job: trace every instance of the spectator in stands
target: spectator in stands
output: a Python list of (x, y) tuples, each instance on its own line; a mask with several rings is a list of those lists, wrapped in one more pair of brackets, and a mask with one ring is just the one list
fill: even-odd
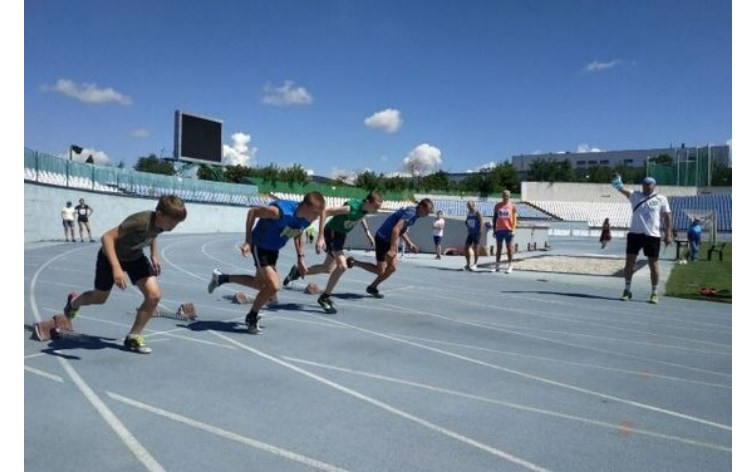
[[(473, 201), (468, 201), (467, 206), (468, 212), (466, 220), (467, 236), (465, 243), (465, 252), (466, 264), (464, 269), (469, 271), (477, 269), (478, 257), (479, 259), (478, 249), (484, 226), (483, 215), (476, 209)], [(473, 254), (473, 265), (470, 264), (471, 256), (471, 250)]]
[(397, 256), (399, 240), (404, 239), (411, 251), (418, 252), (418, 248), (406, 235), (408, 228), (416, 222), (418, 218), (428, 216), (433, 210), (433, 203), (430, 199), (424, 198), (415, 206), (410, 206), (402, 208), (396, 211), (385, 220), (376, 233), (375, 238), (376, 258), (377, 264), (368, 263), (348, 258), (349, 266), (356, 266), (377, 275), (374, 280), (366, 289), (367, 293), (377, 298), (383, 298), (383, 294), (379, 292), (378, 285), (390, 277), (398, 268)]
[(443, 238), (443, 234), (445, 223), (443, 216), (443, 212), (439, 210), (437, 214), (436, 218), (432, 224), (433, 238), (436, 254), (436, 259), (441, 259), (441, 253), (442, 249), (441, 244)]
[[(161, 297), (161, 290), (156, 277), (161, 274), (161, 264), (156, 239), (163, 231), (170, 231), (181, 222), (185, 220), (187, 214), (184, 202), (176, 195), (165, 195), (160, 198), (155, 210), (139, 212), (129, 216), (119, 225), (106, 232), (102, 237), (102, 246), (97, 257), (94, 290), (88, 291), (77, 297), (75, 293), (69, 293), (64, 310), (65, 316), (70, 319), (74, 318), (82, 306), (104, 304), (107, 300), (114, 284), (123, 290), (127, 287), (126, 274), (142, 293), (145, 298), (137, 311), (135, 320), (129, 333), (124, 340), (124, 348), (142, 354), (149, 354), (152, 350), (145, 344), (141, 333), (157, 308)], [(148, 245), (151, 251), (151, 258), (147, 259), (142, 249)]]
[[(372, 191), (363, 199), (351, 199), (340, 206), (326, 208), (324, 218), (320, 218), (318, 239), (315, 250), (319, 253), (324, 247), (326, 251), (326, 257), (323, 263), (309, 267), (308, 276), (325, 273), (330, 275), (326, 288), (317, 300), (318, 304), (328, 313), (336, 312), (330, 297), (341, 276), (350, 265), (348, 259), (344, 256), (343, 249), (348, 233), (360, 223), (371, 247), (375, 248), (375, 242), (364, 216), (368, 214), (374, 214), (379, 210), (383, 202), (381, 194), (376, 191)], [(293, 265), (283, 282), (284, 286), (301, 277), (297, 265)], [(324, 219), (332, 217), (326, 225)]]
[(95, 242), (91, 234), (91, 230), (89, 222), (89, 218), (93, 212), (93, 210), (90, 206), (86, 204), (84, 199), (80, 197), (79, 204), (75, 207), (75, 211), (78, 219), (79, 232), (80, 236), (80, 241), (83, 242), (83, 229), (86, 228), (89, 238), (89, 242)]
[[(649, 303), (657, 304), (659, 300), (658, 290), (659, 274), (659, 267), (658, 262), (661, 240), (667, 245), (673, 240), (672, 229), (672, 214), (667, 198), (655, 192), (656, 182), (653, 177), (646, 177), (642, 184), (642, 191), (631, 190), (623, 186), (621, 176), (615, 172), (612, 177), (612, 186), (628, 198), (632, 207), (632, 217), (630, 229), (627, 235), (626, 260), (624, 271), (625, 279), (625, 288), (622, 295), (621, 300), (628, 301), (632, 298), (631, 284), (635, 263), (641, 247), (648, 260), (650, 271), (652, 290)], [(664, 228), (664, 237), (660, 236), (662, 227)]]
[(701, 222), (696, 217), (692, 222), (689, 228), (687, 233), (689, 248), (689, 257), (692, 262), (698, 260), (698, 255), (700, 248), (702, 229)]
[(69, 240), (69, 230), (70, 232), (70, 241), (75, 243), (74, 220), (75, 210), (73, 206), (72, 207), (72, 202), (68, 201), (61, 211), (62, 223), (63, 224), (65, 240), (68, 242)]
[(260, 334), (259, 312), (263, 305), (275, 297), (281, 286), (280, 278), (276, 268), (279, 252), (286, 244), (293, 237), (299, 274), (308, 275), (308, 268), (304, 260), (305, 256), (303, 239), (305, 231), (316, 218), (323, 218), (325, 207), (325, 199), (321, 193), (313, 191), (306, 194), (301, 202), (290, 200), (275, 200), (267, 206), (253, 207), (249, 209), (246, 220), (245, 241), (240, 248), (243, 257), (253, 256), (256, 272), (254, 277), (246, 274), (236, 275), (223, 274), (219, 269), (213, 270), (207, 292), (212, 293), (217, 287), (226, 283), (233, 283), (243, 285), (259, 291), (245, 320), (249, 334)]
[(612, 239), (611, 232), (611, 228), (609, 218), (606, 218), (603, 223), (600, 238), (601, 247), (603, 250)]
[(513, 246), (512, 242), (515, 232), (517, 224), (517, 211), (516, 207), (510, 200), (511, 192), (505, 189), (502, 193), (502, 200), (495, 205), (493, 215), (493, 224), (494, 234), (496, 238), (497, 246), (496, 250), (495, 271), (499, 273), (500, 267), (500, 261), (502, 249), (502, 243), (506, 242), (508, 262), (505, 268), (506, 273), (512, 273), (513, 251)]

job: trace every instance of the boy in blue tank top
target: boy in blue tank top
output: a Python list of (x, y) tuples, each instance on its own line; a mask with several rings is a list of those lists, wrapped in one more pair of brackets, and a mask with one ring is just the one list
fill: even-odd
[(249, 208), (246, 221), (245, 241), (240, 248), (243, 257), (252, 256), (257, 270), (254, 276), (243, 274), (232, 275), (224, 274), (217, 268), (213, 271), (207, 292), (212, 293), (218, 286), (227, 283), (234, 283), (257, 289), (258, 293), (245, 320), (249, 334), (260, 334), (259, 311), (266, 302), (276, 295), (281, 286), (280, 278), (276, 268), (276, 264), (280, 249), (284, 247), (289, 239), (293, 238), (297, 257), (297, 266), (300, 274), (307, 274), (302, 236), (305, 230), (315, 219), (322, 218), (325, 207), (325, 199), (321, 193), (314, 191), (306, 194), (301, 202), (286, 200), (275, 200), (267, 206)]
[(388, 278), (398, 267), (398, 260), (397, 256), (399, 240), (404, 239), (411, 251), (417, 252), (418, 248), (406, 235), (407, 230), (421, 217), (427, 217), (433, 210), (433, 203), (430, 199), (424, 198), (415, 206), (410, 206), (402, 208), (396, 211), (385, 220), (376, 233), (375, 238), (376, 259), (377, 264), (368, 263), (356, 260), (352, 256), (347, 259), (348, 267), (356, 266), (375, 274), (376, 278), (366, 289), (367, 293), (377, 298), (383, 298), (383, 294), (379, 292), (378, 285)]

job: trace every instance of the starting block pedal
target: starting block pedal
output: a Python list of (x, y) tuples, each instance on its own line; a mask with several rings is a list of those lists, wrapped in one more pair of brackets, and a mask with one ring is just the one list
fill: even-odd
[[(237, 304), (251, 304), (254, 302), (254, 298), (250, 297), (250, 296), (243, 292), (237, 292), (233, 297), (233, 302)], [(273, 305), (278, 303), (277, 295), (273, 295), (268, 301), (265, 305)]]
[(197, 313), (193, 303), (189, 302), (180, 305), (175, 312), (158, 306), (158, 307), (152, 317), (160, 317), (174, 319), (194, 321), (197, 317)]
[(58, 337), (58, 333), (73, 332), (72, 324), (70, 320), (61, 314), (53, 316), (52, 320), (38, 322), (33, 325), (33, 330), (32, 339), (40, 341), (46, 341)]

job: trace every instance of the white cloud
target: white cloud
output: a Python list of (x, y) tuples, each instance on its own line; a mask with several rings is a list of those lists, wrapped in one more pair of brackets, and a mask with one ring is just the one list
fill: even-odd
[[(85, 162), (91, 155), (95, 164), (102, 165), (108, 164), (110, 160), (109, 156), (103, 151), (98, 151), (94, 149), (88, 148), (83, 148), (81, 153), (76, 153), (71, 150), (71, 156), (72, 160), (79, 162)], [(66, 158), (70, 157), (67, 154), (65, 157)]]
[(351, 170), (344, 169), (337, 167), (332, 167), (330, 173), (330, 178), (336, 180), (340, 179), (349, 184), (353, 184), (356, 179), (358, 172)]
[(401, 115), (400, 111), (392, 108), (388, 108), (379, 112), (377, 112), (364, 120), (364, 124), (368, 127), (373, 128), (380, 129), (388, 133), (393, 133), (399, 130), (402, 123)]
[(136, 128), (138, 129), (133, 129), (131, 132), (132, 137), (139, 138), (146, 138), (150, 136), (150, 131), (144, 128)]
[(426, 143), (423, 143), (411, 151), (403, 160), (403, 170), (415, 175), (425, 175), (433, 172), (437, 170), (442, 162), (440, 149)]
[(274, 87), (269, 84), (264, 87), (264, 95), (262, 100), (263, 104), (277, 106), (306, 105), (313, 103), (313, 98), (305, 88), (301, 86), (295, 86), (294, 82), (290, 81), (285, 81), (283, 85), (279, 87)]
[(472, 169), (468, 169), (464, 172), (469, 173), (479, 172), (482, 170), (491, 169), (495, 167), (496, 167), (497, 163), (492, 161), (489, 162), (481, 165), (480, 165)]
[(249, 149), (249, 144), (251, 140), (251, 136), (241, 132), (235, 132), (232, 136), (233, 145), (230, 146), (225, 144), (223, 146), (223, 163), (229, 165), (239, 165), (249, 167), (254, 165), (258, 150), (258, 148)]
[(380, 162), (387, 162), (389, 157), (388, 156), (388, 155), (383, 154), (385, 155), (381, 155), (379, 159), (382, 161)]
[(620, 65), (624, 62), (619, 59), (615, 59), (608, 62), (604, 62), (594, 61), (588, 64), (584, 67), (584, 71), (589, 73), (598, 72), (610, 69)]
[(601, 148), (592, 147), (585, 143), (583, 143), (577, 146), (577, 153), (602, 152)]
[(67, 79), (59, 79), (54, 85), (42, 85), (42, 90), (56, 92), (79, 100), (86, 103), (101, 104), (110, 102), (114, 102), (124, 106), (130, 106), (133, 102), (131, 98), (111, 88), (98, 88), (96, 84), (90, 83), (85, 83), (77, 84), (71, 80)]

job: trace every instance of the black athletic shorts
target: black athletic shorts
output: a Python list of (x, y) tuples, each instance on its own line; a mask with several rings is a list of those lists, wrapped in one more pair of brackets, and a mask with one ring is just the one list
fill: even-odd
[(279, 254), (279, 251), (264, 249), (254, 245), (251, 245), (251, 252), (253, 256), (256, 268), (271, 266), (275, 268)]
[(626, 253), (638, 256), (641, 247), (644, 253), (647, 258), (657, 258), (659, 257), (661, 242), (661, 238), (649, 236), (642, 233), (627, 233), (627, 246)]
[(375, 236), (375, 242), (376, 260), (379, 262), (385, 262), (387, 259), (387, 254), (391, 247), (389, 242)]
[(477, 246), (479, 242), (480, 237), (480, 233), (473, 233), (468, 235), (465, 242), (466, 247), (467, 246)]
[[(119, 261), (123, 271), (127, 273), (131, 281), (134, 286), (141, 279), (157, 275), (149, 259), (144, 254), (139, 258), (132, 261)], [(94, 284), (96, 289), (102, 291), (110, 291), (114, 285), (113, 270), (111, 265), (102, 248), (98, 253), (96, 268), (95, 280)]]
[(333, 255), (334, 251), (335, 252), (343, 251), (347, 235), (348, 234), (344, 233), (329, 229), (326, 228), (324, 238), (326, 245), (326, 249), (327, 253)]
[(82, 223), (87, 223), (88, 221), (88, 217), (86, 216), (79, 216), (78, 219), (79, 222)]

